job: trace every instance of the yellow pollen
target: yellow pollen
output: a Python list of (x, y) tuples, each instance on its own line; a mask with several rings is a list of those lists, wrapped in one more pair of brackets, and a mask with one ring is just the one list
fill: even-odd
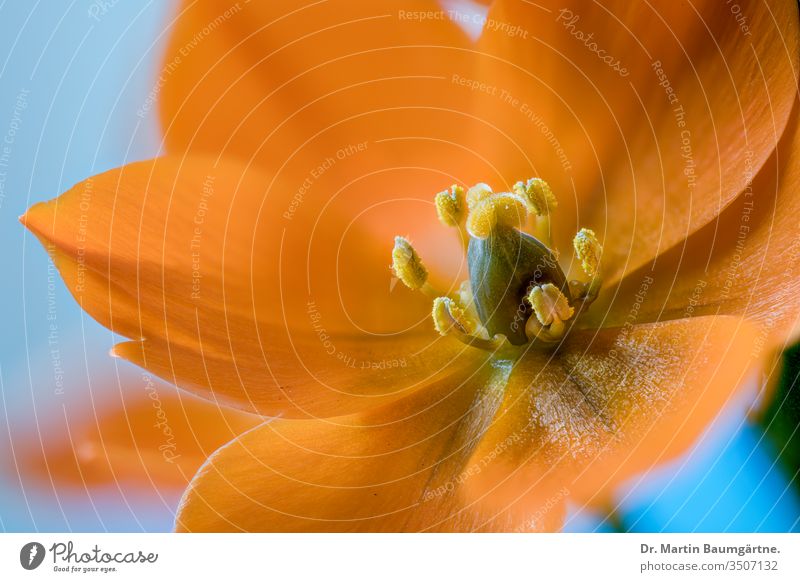
[(490, 199), (494, 205), (498, 224), (518, 228), (523, 227), (527, 219), (528, 211), (527, 206), (524, 199), (515, 194), (507, 193), (501, 193), (494, 196)]
[(408, 287), (413, 290), (421, 289), (427, 281), (428, 273), (421, 259), (409, 241), (402, 236), (395, 236), (395, 245), (392, 252), (393, 265), (392, 265), (395, 275)]
[(494, 202), (491, 198), (487, 198), (471, 207), (467, 219), (467, 230), (472, 237), (479, 239), (485, 239), (489, 237), (497, 222), (497, 214)]
[(602, 253), (602, 247), (598, 241), (594, 232), (589, 229), (583, 228), (574, 237), (573, 244), (577, 258), (581, 261), (581, 267), (588, 277), (595, 277), (599, 271), (599, 265)]
[(476, 205), (493, 194), (492, 188), (488, 185), (484, 183), (477, 183), (466, 192), (466, 200), (468, 208), (472, 209)]
[(448, 335), (455, 327), (457, 331), (462, 334), (471, 335), (475, 330), (475, 325), (460, 306), (452, 299), (448, 297), (438, 297), (433, 301), (432, 317), (436, 331), (443, 336)]
[(501, 193), (485, 198), (471, 207), (467, 219), (467, 229), (470, 235), (479, 239), (485, 239), (489, 237), (497, 224), (517, 228), (523, 227), (527, 219), (528, 210), (524, 199), (514, 194), (508, 193)]
[(538, 216), (549, 216), (557, 207), (557, 200), (547, 182), (538, 178), (531, 178), (525, 183), (521, 182), (517, 182), (513, 189), (515, 193), (523, 197), (530, 205), (534, 214)]
[(457, 185), (452, 185), (449, 189), (438, 193), (435, 197), (435, 204), (438, 217), (442, 224), (449, 227), (458, 227), (463, 220), (465, 215), (465, 189)]
[(527, 296), (537, 319), (543, 325), (553, 325), (560, 326), (562, 322), (571, 318), (574, 314), (574, 310), (569, 304), (568, 300), (560, 290), (554, 284), (548, 283), (544, 285), (534, 287)]

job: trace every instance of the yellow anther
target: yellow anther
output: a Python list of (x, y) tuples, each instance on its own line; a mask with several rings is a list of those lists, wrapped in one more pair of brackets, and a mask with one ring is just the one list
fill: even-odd
[(470, 208), (470, 211), (467, 218), (467, 230), (472, 237), (479, 239), (485, 239), (490, 236), (497, 222), (497, 214), (494, 202), (491, 198), (486, 198)]
[(588, 277), (595, 277), (599, 271), (599, 265), (602, 254), (602, 247), (598, 241), (594, 232), (589, 229), (583, 228), (574, 237), (573, 244), (577, 258), (581, 261), (581, 267)]
[(466, 192), (466, 198), (467, 206), (471, 209), (479, 203), (489, 197), (492, 196), (493, 192), (490, 186), (484, 183), (477, 183)]
[(413, 290), (421, 289), (427, 281), (428, 273), (421, 259), (409, 241), (402, 236), (395, 236), (395, 245), (392, 252), (393, 265), (392, 265), (395, 275), (408, 287)]
[(466, 213), (465, 202), (465, 190), (460, 186), (456, 185), (452, 185), (449, 189), (438, 193), (435, 197), (435, 203), (437, 214), (441, 223), (449, 227), (458, 227), (463, 220)]
[(549, 216), (557, 207), (557, 201), (549, 185), (545, 181), (538, 178), (532, 178), (525, 182), (517, 182), (513, 189), (515, 193), (523, 197), (529, 203), (533, 213), (539, 216)]
[(454, 329), (458, 334), (471, 335), (475, 330), (475, 323), (470, 319), (462, 308), (452, 299), (448, 297), (438, 297), (433, 301), (432, 317), (436, 331), (443, 336), (450, 334)]
[(558, 329), (563, 330), (563, 322), (573, 317), (574, 311), (565, 295), (554, 284), (548, 283), (541, 286), (537, 286), (532, 289), (528, 295), (527, 298), (532, 307), (537, 320), (543, 325), (549, 325), (553, 334), (559, 334)]

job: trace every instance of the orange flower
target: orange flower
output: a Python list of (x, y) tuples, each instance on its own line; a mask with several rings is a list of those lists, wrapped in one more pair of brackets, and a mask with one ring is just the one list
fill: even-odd
[(88, 490), (111, 485), (121, 489), (157, 489), (163, 492), (180, 493), (212, 452), (233, 438), (260, 423), (258, 418), (229, 409), (221, 410), (210, 403), (187, 395), (179, 395), (173, 387), (163, 385), (146, 375), (137, 381), (127, 378), (120, 382), (119, 391), (115, 394), (113, 388), (116, 380), (107, 379), (106, 390), (102, 398), (81, 410), (62, 410), (51, 418), (40, 418), (27, 441), (15, 443), (13, 464), (4, 469), (17, 472), (26, 485), (44, 484), (57, 490), (64, 488)]
[[(710, 1), (656, 8), (629, 2), (581, 3), (494, 1), (475, 44), (452, 21), (476, 19), (423, 0), (290, 2), (257, 3), (186, 2), (177, 16), (155, 98), (159, 104), (168, 156), (107, 171), (28, 211), (22, 222), (48, 245), (65, 281), (82, 306), (103, 325), (129, 338), (114, 353), (187, 390), (272, 419), (219, 448), (194, 478), (178, 511), (177, 530), (318, 531), (546, 530), (559, 528), (567, 500), (601, 504), (616, 483), (685, 451), (768, 355), (793, 338), (798, 314), (796, 227), (800, 202), (791, 185), (800, 177), (796, 98), (798, 15), (795, 1), (728, 4)], [(577, 262), (563, 252), (545, 278), (530, 273), (531, 264), (506, 260), (504, 272), (492, 252), (465, 262), (461, 244), (438, 223), (433, 194), (452, 184), (488, 183), (510, 193), (496, 199), (475, 191), (469, 218), (457, 187), (436, 203), (444, 222), (491, 242), (500, 229), (516, 242), (528, 208), (540, 215), (534, 225), (553, 251), (569, 249), (576, 231)], [(395, 282), (386, 267), (396, 233), (414, 242), (414, 253), (400, 240), (394, 271), (424, 291), (442, 289), (433, 331), (430, 299)], [(514, 314), (493, 309), (518, 304), (527, 330), (508, 327)], [(550, 253), (524, 238), (525, 257)], [(553, 194), (540, 182), (513, 186), (530, 175), (545, 178)], [(456, 292), (467, 277), (475, 300)], [(522, 289), (500, 289), (497, 281), (522, 283)]]

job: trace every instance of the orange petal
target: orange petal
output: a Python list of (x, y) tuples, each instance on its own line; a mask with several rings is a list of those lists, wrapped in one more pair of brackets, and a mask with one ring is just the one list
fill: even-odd
[(331, 340), (260, 326), (259, 333), (265, 343), (259, 346), (255, 330), (250, 326), (244, 336), (237, 327), (231, 327), (230, 334), (239, 339), (227, 354), (210, 353), (199, 339), (194, 347), (185, 347), (162, 341), (127, 342), (114, 347), (114, 354), (146, 368), (166, 380), (201, 396), (224, 404), (267, 415), (289, 418), (328, 417), (376, 407), (403, 397), (414, 391), (425, 390), (430, 383), (446, 378), (453, 382), (458, 382), (483, 355), (452, 340), (425, 334), (407, 335), (400, 339), (367, 338)]
[(480, 506), (468, 504), (461, 495), (464, 483), (474, 477), (462, 471), (499, 402), (510, 367), (485, 367), (463, 385), (441, 383), (389, 407), (362, 416), (318, 421), (289, 421), (277, 420), (250, 431), (216, 453), (195, 477), (181, 504), (176, 522), (178, 531), (505, 531), (516, 529), (557, 528), (563, 516), (564, 502), (549, 506), (550, 511), (524, 519), (510, 511), (485, 512)]
[[(712, 314), (729, 314), (743, 316), (759, 325), (758, 337), (759, 353), (768, 358), (772, 348), (782, 350), (797, 339), (800, 328), (800, 242), (797, 237), (800, 202), (797, 186), (800, 181), (800, 110), (797, 106), (778, 149), (742, 196), (714, 222), (673, 250), (627, 277), (617, 289), (611, 289), (599, 298), (603, 303), (592, 307), (596, 318), (605, 316), (612, 322), (622, 323), (644, 280), (652, 282), (637, 303), (638, 321)], [(607, 305), (612, 297), (614, 306)]]
[[(356, 230), (367, 222), (379, 240), (376, 254), (396, 235), (410, 235), (415, 244), (422, 240), (425, 256), (452, 279), (458, 275), (460, 248), (453, 234), (443, 234), (430, 204), (433, 195), (455, 183), (466, 184), (497, 179), (494, 161), (476, 154), (473, 143), (493, 128), (475, 117), (462, 85), (473, 77), (474, 52), (466, 37), (434, 0), (390, 0), (378, 3), (331, 0), (300, 6), (289, 0), (243, 4), (240, 10), (225, 12), (229, 5), (216, 2), (184, 2), (178, 15), (157, 96), (168, 152), (175, 154), (187, 151), (234, 157), (262, 166), (283, 185), (280, 189), (271, 188), (276, 219), (294, 232), (299, 213), (316, 217), (329, 200), (350, 200), (349, 216)], [(340, 237), (344, 247), (354, 244), (350, 236)], [(207, 33), (209, 21), (217, 23), (212, 34)], [(378, 292), (389, 287), (382, 280)], [(343, 300), (352, 300), (343, 288)], [(358, 323), (372, 331), (377, 327)]]
[[(463, 117), (429, 108), (463, 108), (458, 100), (451, 97), (449, 77), (455, 63), (469, 58), (466, 36), (447, 17), (434, 0), (387, 0), (379, 3), (347, 0), (331, 0), (300, 5), (293, 0), (248, 3), (234, 9), (224, 2), (181, 2), (167, 52), (157, 99), (169, 152), (199, 151), (251, 159), (299, 179), (296, 188), (308, 172), (345, 145), (403, 136), (449, 138)], [(432, 146), (421, 140), (416, 147), (427, 148)]]
[[(477, 126), (486, 132), (492, 129), (474, 118), (458, 82), (469, 77), (474, 58), (465, 36), (434, 0), (390, 0), (378, 3), (329, 0), (300, 6), (289, 0), (245, 4), (233, 11), (222, 2), (182, 2), (156, 95), (168, 150), (172, 155), (188, 151), (238, 158), (263, 167), (281, 186), (270, 188), (271, 206), (263, 213), (287, 228), (288, 236), (305, 236), (307, 245), (312, 233), (297, 224), (333, 211), (327, 204), (346, 206), (351, 228), (327, 244), (341, 244), (345, 252), (362, 241), (352, 233), (367, 228), (377, 236), (369, 250), (382, 257), (395, 234), (408, 235), (426, 251), (425, 257), (452, 278), (458, 274), (460, 251), (454, 235), (443, 234), (430, 203), (435, 193), (455, 183), (469, 184), (498, 175), (490, 160), (477, 156), (467, 139)], [(372, 291), (384, 294), (390, 285), (385, 267), (363, 281), (362, 290), (382, 275)], [(348, 274), (337, 261), (329, 260), (325, 271), (314, 276), (330, 280)], [(367, 323), (353, 306), (349, 315), (368, 331), (383, 331), (374, 314)], [(342, 301), (358, 303), (355, 293), (342, 285)], [(328, 325), (339, 304), (326, 308)], [(313, 240), (321, 240), (317, 229)]]
[[(340, 415), (373, 406), (423, 386), (433, 378), (456, 374), (453, 363), (470, 361), (474, 352), (432, 333), (429, 302), (401, 289), (391, 294), (390, 253), (392, 239), (374, 241), (372, 219), (381, 227), (393, 220), (414, 220), (419, 204), (405, 200), (373, 210), (365, 191), (357, 189), (339, 198), (308, 203), (289, 221), (280, 223), (281, 201), (271, 199), (271, 192), (284, 189), (257, 169), (229, 161), (169, 157), (129, 165), (91, 178), (51, 202), (35, 205), (22, 220), (44, 242), (74, 296), (95, 319), (116, 332), (144, 343), (119, 346), (117, 353), (182, 386), (265, 415)], [(368, 207), (360, 214), (353, 211), (360, 205)], [(362, 183), (374, 187), (377, 177)]]
[(479, 114), (497, 128), (494, 140), (484, 140), (480, 153), (492, 152), (508, 182), (536, 173), (550, 182), (559, 197), (556, 238), (563, 249), (579, 227), (588, 226), (597, 232), (605, 248), (606, 280), (611, 281), (678, 243), (711, 221), (743, 191), (749, 178), (769, 158), (785, 128), (795, 95), (798, 58), (798, 8), (793, 0), (746, 2), (735, 5), (713, 0), (691, 3), (581, 2), (523, 2), (519, 0), (499, 0), (493, 4), (480, 47), (486, 54), (478, 79), (497, 90), (483, 93)]
[(15, 436), (14, 455), (18, 465), (14, 468), (24, 480), (50, 484), (56, 487), (89, 488), (107, 485), (131, 484), (142, 489), (149, 487), (183, 489), (200, 466), (218, 448), (260, 422), (259, 418), (227, 410), (187, 395), (181, 395), (173, 388), (144, 375), (139, 381), (125, 380), (118, 395), (107, 394), (98, 402), (93, 402), (94, 416), (88, 416), (89, 405), (80, 413), (65, 408), (64, 416), (51, 418), (37, 427), (38, 438), (29, 433), (23, 441)]
[(737, 392), (753, 362), (753, 328), (736, 317), (708, 317), (572, 334), (556, 356), (534, 351), (521, 361), (513, 372), (502, 404), (490, 428), (473, 457), (472, 466), (482, 467), (481, 479), (473, 481), (476, 492), (490, 491), (500, 499), (515, 500), (526, 494), (540, 503), (565, 495), (584, 501), (602, 502), (611, 489), (625, 479), (676, 457), (692, 445)]

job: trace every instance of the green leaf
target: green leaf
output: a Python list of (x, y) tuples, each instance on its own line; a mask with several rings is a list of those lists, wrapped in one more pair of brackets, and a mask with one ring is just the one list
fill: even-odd
[(773, 398), (761, 420), (761, 424), (769, 440), (773, 446), (780, 463), (789, 473), (795, 486), (800, 486), (800, 482), (797, 478), (800, 471), (800, 343), (784, 352), (781, 373)]

